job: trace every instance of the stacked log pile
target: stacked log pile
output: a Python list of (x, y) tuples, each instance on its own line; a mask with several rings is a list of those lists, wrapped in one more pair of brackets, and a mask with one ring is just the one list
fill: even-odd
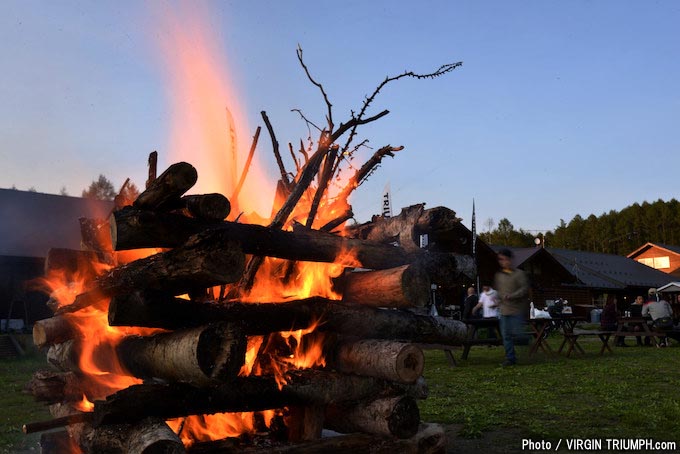
[[(308, 78), (320, 91), (327, 106), (326, 122), (315, 145), (300, 146), (300, 159), (288, 144), (297, 172), (286, 171), (269, 117), (262, 111), (281, 173), (270, 223), (266, 226), (227, 220), (232, 208), (239, 213), (239, 195), (260, 133), (258, 128), (242, 175), (229, 200), (221, 194), (185, 195), (199, 177), (191, 164), (177, 162), (156, 178), (156, 155), (152, 153), (146, 189), (127, 207), (120, 196), (109, 219), (80, 219), (83, 251), (51, 250), (46, 261), (46, 274), (78, 275), (85, 285), (76, 292), (60, 289), (48, 303), (55, 315), (34, 325), (34, 343), (45, 350), (54, 370), (37, 372), (27, 387), (36, 398), (49, 404), (54, 420), (26, 424), (25, 433), (63, 428), (43, 435), (41, 443), (43, 453), (318, 452), (442, 452), (446, 441), (441, 426), (421, 424), (417, 401), (428, 395), (422, 376), (424, 357), (418, 343), (461, 345), (467, 332), (464, 323), (426, 315), (431, 283), (451, 283), (476, 272), (470, 256), (429, 252), (418, 247), (418, 235), (448, 230), (460, 221), (451, 210), (415, 205), (391, 220), (381, 219), (349, 230), (341, 227), (353, 216), (347, 198), (375, 169), (383, 158), (404, 149), (388, 145), (378, 149), (354, 174), (336, 196), (330, 197), (329, 185), (339, 177), (340, 166), (368, 142), (352, 143), (359, 127), (388, 115), (387, 109), (368, 117), (368, 108), (385, 84), (406, 77), (428, 80), (451, 72), (462, 63), (447, 64), (426, 75), (410, 71), (384, 80), (346, 122), (335, 124), (330, 101), (322, 85), (313, 79), (298, 48), (298, 59)], [(263, 278), (288, 281), (302, 262), (342, 263), (339, 257), (350, 255), (355, 263), (336, 282), (337, 299), (317, 297), (253, 302), (250, 297), (262, 265), (269, 258), (280, 259), (278, 271)], [(249, 436), (183, 444), (187, 423), (193, 416), (264, 411), (270, 416), (256, 415)], [(95, 330), (117, 332), (115, 341), (103, 348), (82, 328), (94, 320), (78, 316), (93, 313), (107, 317)], [(321, 350), (311, 365), (291, 365), (296, 353), (313, 344)], [(126, 251), (156, 247), (157, 253), (131, 261), (122, 259)], [(125, 378), (125, 385), (101, 382), (107, 374)], [(330, 429), (344, 435), (322, 438), (322, 429)], [(320, 221), (321, 207), (333, 217)], [(319, 128), (300, 113), (310, 127)]]
[[(190, 415), (284, 409), (287, 440), (306, 443), (319, 438), (323, 427), (343, 433), (363, 432), (395, 440), (408, 439), (419, 434), (420, 420), (416, 399), (426, 397), (422, 376), (424, 357), (417, 343), (461, 345), (467, 331), (462, 323), (418, 313), (427, 303), (432, 279), (454, 280), (461, 274), (474, 272), (470, 257), (430, 253), (415, 247), (390, 245), (396, 229), (385, 229), (381, 237), (351, 238), (302, 227), (289, 231), (219, 220), (228, 210), (228, 199), (219, 196), (181, 198), (196, 180), (194, 167), (182, 162), (169, 168), (131, 205), (113, 213), (109, 220), (112, 250), (155, 247), (172, 248), (98, 274), (93, 264), (110, 256), (112, 251), (69, 251), (53, 249), (48, 255), (47, 271), (85, 269), (88, 281), (85, 290), (74, 298), (72, 303), (55, 308), (55, 316), (34, 324), (34, 343), (48, 350), (48, 360), (60, 370), (37, 372), (28, 387), (36, 398), (51, 405), (54, 421), (26, 425), (27, 432), (63, 426), (69, 429), (61, 436), (45, 435), (44, 452), (55, 452), (66, 442), (86, 452), (185, 452), (185, 447), (164, 421)], [(245, 254), (267, 255), (294, 261), (333, 262), (341, 251), (352, 252), (362, 264), (362, 272), (346, 272), (341, 283), (342, 301), (318, 297), (280, 302), (244, 302), (237, 299), (218, 301), (205, 289), (237, 282), (244, 273)], [(105, 396), (99, 396), (95, 382), (80, 370), (79, 355), (84, 343), (70, 319), (71, 314), (108, 300), (108, 325), (159, 328), (165, 331), (149, 336), (126, 336), (114, 350), (125, 372), (145, 381)], [(241, 376), (249, 336), (270, 336), (277, 332), (304, 329), (318, 322), (317, 332), (325, 333), (325, 367), (287, 371), (282, 381), (271, 375)], [(426, 211), (419, 205), (410, 214), (390, 220), (412, 235), (419, 230), (446, 228), (446, 222), (459, 222), (451, 211), (440, 208)], [(95, 403), (92, 412), (76, 410), (84, 395)], [(191, 448), (210, 453), (210, 443), (203, 442)], [(223, 442), (214, 444), (215, 453), (224, 448)]]

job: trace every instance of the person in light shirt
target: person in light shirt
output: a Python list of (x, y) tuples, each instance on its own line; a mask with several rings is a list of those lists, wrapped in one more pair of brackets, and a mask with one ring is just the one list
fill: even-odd
[(494, 289), (486, 285), (482, 287), (483, 291), (479, 298), (479, 303), (474, 307), (473, 312), (481, 309), (483, 318), (498, 318), (498, 310), (497, 293)]
[[(473, 308), (473, 312), (481, 310), (483, 318), (498, 318), (498, 308), (497, 293), (494, 289), (487, 285), (483, 285), (482, 288), (482, 292), (479, 298), (478, 304)], [(488, 332), (488, 338), (493, 339), (497, 338), (496, 331), (493, 327), (489, 327)]]

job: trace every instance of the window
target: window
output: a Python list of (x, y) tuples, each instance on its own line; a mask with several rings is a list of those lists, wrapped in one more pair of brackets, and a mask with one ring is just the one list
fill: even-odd
[(657, 269), (666, 269), (670, 268), (670, 260), (669, 256), (661, 256), (663, 257), (642, 258), (638, 259), (639, 262), (647, 266)]

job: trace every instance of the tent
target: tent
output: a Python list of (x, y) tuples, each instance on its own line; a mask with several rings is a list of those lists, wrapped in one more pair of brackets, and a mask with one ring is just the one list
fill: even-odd
[(680, 292), (680, 282), (671, 282), (661, 287), (657, 288), (657, 292), (662, 293), (669, 293)]

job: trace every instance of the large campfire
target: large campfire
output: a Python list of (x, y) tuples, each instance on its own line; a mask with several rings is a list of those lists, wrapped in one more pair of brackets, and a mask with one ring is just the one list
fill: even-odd
[[(347, 198), (375, 169), (385, 156), (393, 156), (401, 147), (383, 146), (335, 191), (340, 169), (364, 143), (352, 145), (358, 126), (383, 118), (387, 110), (368, 118), (367, 109), (384, 84), (402, 77), (435, 78), (459, 65), (446, 65), (430, 75), (407, 73), (385, 80), (346, 123), (334, 126), (331, 105), (322, 86), (313, 80), (297, 51), (309, 79), (320, 88), (329, 110), (314, 149), (301, 145), (298, 159), (290, 146), (296, 172), (286, 171), (272, 126), (263, 112), (281, 173), (271, 217), (266, 220), (240, 212), (239, 190), (248, 171), (247, 163), (230, 199), (221, 194), (185, 195), (199, 179), (196, 169), (186, 161), (173, 164), (156, 178), (155, 155), (151, 155), (146, 189), (134, 200), (118, 200), (109, 219), (81, 219), (82, 250), (51, 249), (47, 255), (44, 285), (54, 316), (34, 324), (34, 344), (46, 350), (52, 369), (37, 372), (27, 387), (36, 398), (49, 404), (54, 420), (25, 424), (26, 433), (61, 428), (42, 435), (42, 452), (134, 453), (285, 452), (344, 452), (352, 448), (372, 452), (439, 452), (445, 443), (442, 427), (421, 423), (417, 400), (427, 398), (423, 375), (424, 359), (420, 344), (461, 345), (467, 331), (463, 323), (427, 315), (431, 284), (454, 282), (475, 273), (470, 256), (434, 252), (418, 246), (420, 235), (450, 230), (460, 221), (452, 210), (415, 205), (393, 218), (377, 217), (365, 225), (345, 225), (353, 215)], [(251, 148), (251, 158), (261, 132), (258, 127)]]

